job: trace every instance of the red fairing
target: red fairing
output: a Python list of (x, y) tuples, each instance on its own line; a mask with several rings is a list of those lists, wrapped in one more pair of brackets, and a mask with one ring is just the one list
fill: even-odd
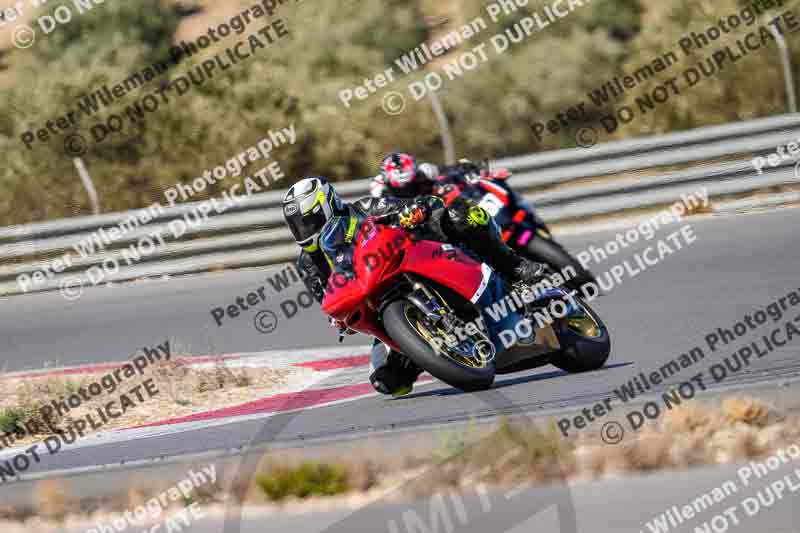
[(344, 322), (354, 330), (377, 337), (391, 346), (396, 347), (386, 334), (377, 316), (377, 310), (383, 295), (394, 286), (398, 277), (405, 273), (413, 273), (451, 288), (467, 299), (472, 299), (483, 283), (482, 265), (454, 247), (433, 241), (413, 241), (409, 233), (401, 229), (385, 227), (367, 221), (363, 225), (355, 244), (353, 263), (355, 275), (354, 279), (345, 280), (343, 276), (334, 274), (329, 281), (322, 307), (325, 313)]
[(419, 241), (409, 244), (401, 270), (402, 272), (415, 273), (446, 286), (460, 294), (468, 300), (472, 298), (481, 286), (483, 279), (481, 264), (465, 254), (457, 248), (434, 241)]

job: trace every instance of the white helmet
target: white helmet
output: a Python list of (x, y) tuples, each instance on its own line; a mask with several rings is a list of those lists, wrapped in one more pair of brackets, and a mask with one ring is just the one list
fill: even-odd
[(294, 184), (285, 195), (282, 203), (284, 217), (298, 245), (305, 247), (315, 244), (323, 227), (334, 216), (342, 216), (346, 208), (331, 185), (323, 177), (308, 177)]

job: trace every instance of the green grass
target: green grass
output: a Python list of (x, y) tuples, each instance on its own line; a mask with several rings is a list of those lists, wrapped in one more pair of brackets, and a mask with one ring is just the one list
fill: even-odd
[(330, 496), (347, 492), (350, 488), (350, 473), (347, 467), (325, 463), (305, 462), (299, 465), (290, 467), (278, 466), (258, 475), (256, 479), (259, 486), (267, 497), (273, 501), (280, 501), (290, 497), (305, 498), (316, 496)]
[(183, 494), (181, 499), (184, 506), (185, 507), (189, 507), (196, 502), (195, 497), (194, 499), (193, 494), (188, 495), (190, 496), (184, 496)]
[(0, 433), (13, 433), (25, 418), (25, 414), (24, 410), (17, 408), (9, 408), (0, 412)]
[(0, 434), (3, 434), (21, 431), (20, 435), (33, 436), (28, 433), (33, 430), (36, 433), (50, 433), (53, 427), (57, 426), (60, 420), (59, 418), (46, 418), (42, 416), (41, 409), (42, 405), (41, 401), (32, 401), (24, 401), (19, 405), (14, 407), (10, 407), (0, 411)]
[(69, 379), (64, 382), (64, 390), (71, 395), (72, 394), (78, 393), (80, 386), (78, 382)]

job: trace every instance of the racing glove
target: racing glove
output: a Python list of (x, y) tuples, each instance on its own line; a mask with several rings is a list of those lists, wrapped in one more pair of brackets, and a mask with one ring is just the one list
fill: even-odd
[(406, 229), (413, 229), (424, 223), (429, 214), (426, 206), (415, 203), (405, 206), (398, 214), (398, 219), (400, 226)]

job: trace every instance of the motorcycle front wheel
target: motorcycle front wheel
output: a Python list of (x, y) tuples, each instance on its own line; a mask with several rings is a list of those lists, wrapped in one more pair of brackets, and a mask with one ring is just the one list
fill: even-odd
[(495, 376), (495, 360), (479, 360), (461, 357), (451, 353), (445, 347), (440, 351), (435, 350), (431, 340), (436, 335), (423, 322), (419, 309), (406, 300), (396, 300), (386, 306), (382, 315), (385, 328), (389, 335), (405, 355), (417, 365), (438, 379), (456, 388), (469, 392), (489, 389), (493, 384)]

